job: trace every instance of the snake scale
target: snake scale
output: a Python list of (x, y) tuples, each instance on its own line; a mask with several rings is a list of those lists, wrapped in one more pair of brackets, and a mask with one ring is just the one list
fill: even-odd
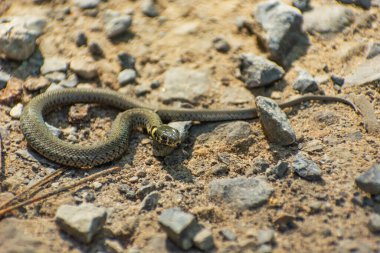
[[(204, 109), (180, 109), (164, 108), (156, 109), (111, 90), (101, 89), (85, 89), (71, 88), (42, 93), (32, 99), (24, 109), (20, 119), (22, 132), (30, 146), (43, 156), (57, 163), (69, 166), (81, 168), (99, 165), (109, 162), (119, 157), (126, 151), (131, 130), (136, 127), (145, 127), (149, 135), (158, 143), (169, 146), (176, 146), (179, 142), (179, 134), (177, 130), (162, 123), (172, 121), (185, 121), (189, 120), (202, 122), (219, 121), (244, 120), (258, 118), (257, 108), (212, 110)], [(46, 126), (43, 116), (61, 106), (70, 105), (77, 103), (90, 103), (103, 104), (122, 110), (113, 122), (109, 135), (105, 140), (92, 145), (85, 146), (78, 144), (71, 144), (53, 135)], [(316, 100), (345, 103), (356, 109), (354, 105), (349, 101), (340, 97), (328, 96), (307, 95), (279, 104), (281, 108), (289, 107), (310, 100)]]

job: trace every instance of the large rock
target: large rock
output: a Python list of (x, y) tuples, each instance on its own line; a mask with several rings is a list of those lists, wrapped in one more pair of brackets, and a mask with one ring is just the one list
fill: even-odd
[(282, 78), (285, 72), (282, 67), (279, 66), (275, 63), (260, 56), (254, 54), (248, 53), (250, 54), (244, 54), (240, 56), (240, 67), (239, 65), (241, 75), (241, 79), (244, 81), (248, 88), (253, 88), (267, 86), (278, 80)]
[(221, 179), (213, 180), (209, 185), (209, 196), (211, 200), (219, 202), (223, 202), (230, 205), (232, 208), (241, 210), (248, 209), (256, 208), (261, 206), (266, 203), (269, 198), (274, 190), (267, 182), (260, 178), (249, 178), (240, 177), (232, 179)]
[(165, 74), (165, 79), (164, 83), (162, 87), (162, 91), (159, 95), (162, 101), (167, 102), (175, 100), (187, 101), (193, 103), (199, 98), (206, 95), (211, 86), (211, 81), (210, 81), (208, 72), (188, 69), (181, 67), (176, 67), (168, 70)]
[(371, 194), (380, 194), (380, 163), (376, 164), (371, 168), (367, 171), (359, 175), (355, 180), (355, 181), (359, 188)]
[(264, 43), (263, 43), (269, 51), (273, 59), (283, 64), (287, 65), (288, 63), (286, 59), (295, 46), (300, 46), (302, 41), (302, 43), (308, 42), (307, 36), (302, 29), (303, 17), (299, 9), (293, 7), (283, 3), (278, 0), (270, 0), (259, 4), (253, 14), (257, 22), (262, 26), (264, 34), (260, 34), (260, 39), (262, 39)]
[(380, 55), (377, 55), (376, 57), (369, 59), (365, 61), (357, 67), (356, 67), (352, 73), (346, 77), (345, 78), (345, 86), (360, 85), (362, 85), (372, 83), (380, 82)]
[(83, 204), (79, 206), (63, 205), (58, 208), (55, 219), (58, 226), (67, 233), (71, 235), (76, 239), (82, 242), (86, 243), (90, 243), (94, 235), (101, 230), (106, 221), (107, 217), (107, 213), (105, 208), (101, 207), (97, 207), (92, 204)]

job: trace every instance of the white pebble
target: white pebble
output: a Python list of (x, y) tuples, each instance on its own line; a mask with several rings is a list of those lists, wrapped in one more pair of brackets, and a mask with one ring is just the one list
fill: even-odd
[(10, 116), (15, 119), (19, 119), (21, 116), (23, 109), (23, 104), (19, 103), (17, 105), (12, 108), (10, 112)]

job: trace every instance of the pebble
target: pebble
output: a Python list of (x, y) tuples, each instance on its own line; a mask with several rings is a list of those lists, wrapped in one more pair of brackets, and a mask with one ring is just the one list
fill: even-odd
[(310, 9), (310, 0), (293, 0), (292, 3), (293, 6), (297, 8), (303, 12), (309, 9)]
[(6, 88), (2, 89), (0, 93), (0, 104), (12, 104), (15, 102), (21, 101), (21, 99), (23, 92), (23, 83), (20, 79), (14, 78), (10, 78), (10, 79), (7, 84)]
[(43, 75), (54, 72), (66, 72), (68, 67), (68, 63), (66, 59), (59, 57), (53, 57), (49, 58), (46, 58), (45, 57), (44, 62), (40, 70)]
[(95, 8), (100, 4), (101, 0), (74, 0), (74, 4), (78, 6), (81, 9), (91, 9)]
[(181, 209), (177, 208), (170, 208), (172, 209), (167, 209), (163, 211), (159, 217), (159, 223), (161, 227), (166, 233), (169, 239), (182, 249), (186, 250), (190, 249), (193, 245), (193, 239), (199, 230), (199, 226), (193, 214), (185, 213)]
[(342, 77), (334, 75), (331, 75), (331, 79), (333, 82), (335, 84), (339, 86), (343, 86), (345, 82), (345, 79)]
[(259, 245), (266, 244), (270, 244), (274, 243), (275, 239), (275, 231), (271, 229), (267, 229), (265, 230), (259, 230), (257, 234), (257, 244)]
[(137, 190), (136, 194), (138, 198), (142, 199), (150, 193), (156, 190), (156, 186), (153, 184), (148, 184), (146, 185), (141, 187)]
[(230, 50), (230, 46), (228, 42), (222, 37), (215, 37), (217, 38), (213, 39), (213, 46), (217, 51), (222, 53), (226, 53)]
[[(127, 199), (134, 200), (136, 198), (136, 194), (130, 186), (126, 184), (121, 184), (118, 189), (120, 193), (124, 194), (124, 195)], [(137, 176), (136, 178), (138, 179)]]
[(282, 63), (286, 63), (286, 58), (295, 46), (308, 41), (307, 36), (302, 29), (303, 17), (301, 13), (298, 9), (288, 5), (278, 0), (271, 0), (258, 4), (253, 14), (253, 15), (256, 20), (263, 28), (264, 34), (260, 36), (264, 40), (263, 42), (273, 58)]
[(87, 41), (88, 41), (87, 37), (85, 33), (81, 31), (77, 33), (75, 38), (75, 42), (77, 46), (78, 47), (85, 46), (87, 45)]
[(158, 191), (154, 191), (152, 192), (151, 192), (147, 195), (146, 196), (143, 200), (141, 204), (140, 211), (151, 211), (155, 209), (156, 209), (157, 206), (161, 196), (160, 197), (160, 193)]
[(102, 187), (103, 186), (102, 183), (95, 181), (92, 185), (95, 190), (100, 190)]
[(269, 176), (273, 176), (272, 175), (279, 179), (284, 177), (286, 175), (289, 168), (289, 164), (287, 162), (279, 161), (277, 165), (271, 168), (267, 171), (267, 175)]
[(132, 17), (128, 15), (122, 14), (118, 12), (111, 10), (107, 9), (104, 15), (104, 19), (105, 29), (107, 37), (112, 39), (112, 38), (116, 37), (125, 33), (131, 25), (132, 23)]
[(143, 0), (140, 6), (141, 10), (143, 14), (149, 17), (155, 17), (159, 15), (158, 9), (154, 0)]
[(70, 64), (70, 69), (81, 77), (87, 79), (91, 79), (96, 77), (97, 75), (97, 70), (93, 61), (86, 59), (76, 58), (78, 59), (73, 59)]
[(233, 230), (228, 229), (222, 229), (220, 232), (220, 233), (222, 236), (224, 240), (230, 241), (234, 241), (238, 238), (237, 237)]
[(94, 58), (104, 58), (104, 54), (103, 50), (99, 44), (100, 43), (94, 42), (90, 42), (88, 46), (88, 49), (91, 54)]
[(122, 52), (117, 55), (117, 56), (120, 66), (122, 70), (127, 69), (135, 69), (135, 62), (136, 62), (135, 58), (131, 55), (127, 53), (123, 52)]
[(77, 86), (79, 82), (79, 81), (76, 74), (73, 74), (71, 75), (64, 80), (63, 80), (60, 82), (59, 83), (60, 86), (68, 88), (73, 88)]
[(294, 89), (298, 91), (302, 94), (318, 91), (319, 88), (317, 83), (315, 79), (309, 73), (305, 71), (300, 71), (294, 83), (293, 84), (293, 89)]
[(358, 187), (364, 191), (375, 195), (380, 194), (380, 163), (378, 163), (371, 167), (369, 170), (362, 173), (357, 177), (356, 177), (355, 181)]
[(280, 108), (276, 102), (269, 98), (258, 96), (256, 99), (256, 104), (259, 116), (260, 116), (260, 122), (263, 128), (264, 133), (270, 142), (285, 146), (292, 144), (296, 141), (296, 136), (294, 131), (286, 115)]
[(187, 101), (191, 103), (195, 103), (198, 98), (207, 94), (212, 85), (209, 75), (207, 71), (198, 70), (194, 70), (182, 67), (174, 67), (166, 71), (163, 84), (161, 88), (161, 92), (159, 94), (159, 98), (164, 102), (169, 102), (174, 100)]
[[(252, 178), (238, 177), (233, 179), (218, 179), (211, 181), (208, 187), (209, 189), (209, 196), (211, 200), (216, 201), (220, 201), (230, 205), (234, 208), (243, 210), (257, 208), (265, 204), (274, 191), (272, 187), (264, 180), (261, 178)], [(247, 196), (251, 196), (248, 199)]]
[(24, 84), (24, 88), (28, 91), (32, 92), (47, 88), (50, 84), (50, 81), (45, 77), (42, 76), (38, 77), (28, 77)]
[(15, 119), (19, 119), (21, 116), (23, 109), (23, 104), (19, 103), (17, 104), (12, 108), (10, 112), (10, 116)]
[(199, 23), (197, 22), (189, 22), (178, 26), (178, 27), (174, 29), (174, 34), (179, 35), (188, 35), (195, 34), (197, 32), (199, 27)]
[(95, 234), (101, 230), (107, 219), (107, 215), (106, 208), (101, 207), (97, 207), (92, 204), (85, 203), (78, 206), (66, 205), (61, 205), (58, 209), (56, 213), (55, 219), (57, 224), (61, 229), (75, 238), (75, 239), (85, 243), (90, 243)]
[(135, 83), (137, 75), (136, 71), (132, 69), (125, 69), (119, 73), (118, 77), (118, 81), (120, 85), (124, 85), (128, 84)]
[(370, 215), (368, 225), (369, 230), (374, 233), (379, 233), (380, 231), (380, 215), (375, 213), (374, 213)]
[(312, 10), (304, 13), (304, 22), (303, 27), (306, 31), (311, 33), (332, 34), (337, 33), (343, 30), (347, 26), (348, 26), (352, 23), (354, 19), (354, 15), (352, 11), (348, 8), (338, 5), (323, 5), (325, 6), (316, 7)]
[(278, 80), (282, 78), (285, 72), (283, 68), (279, 66), (275, 63), (257, 55), (249, 53), (250, 54), (244, 54), (240, 56), (240, 72), (242, 80), (244, 81), (248, 88), (253, 88), (267, 86)]
[(214, 248), (214, 242), (211, 230), (207, 229), (208, 228), (203, 228), (196, 234), (193, 240), (196, 247), (201, 250), (204, 251), (208, 251)]
[(66, 79), (66, 74), (61, 72), (54, 72), (50, 73), (43, 75), (51, 82), (58, 83)]
[(380, 55), (380, 42), (375, 42), (377, 43), (372, 43), (369, 48), (366, 58), (369, 59), (374, 58), (376, 56)]
[(293, 164), (293, 166), (294, 172), (302, 178), (312, 181), (320, 180), (321, 178), (322, 172), (318, 165), (311, 160), (306, 158), (305, 156), (300, 153), (298, 153), (295, 158)]
[(7, 83), (9, 80), (11, 76), (7, 73), (3, 71), (0, 70), (0, 90), (6, 87)]

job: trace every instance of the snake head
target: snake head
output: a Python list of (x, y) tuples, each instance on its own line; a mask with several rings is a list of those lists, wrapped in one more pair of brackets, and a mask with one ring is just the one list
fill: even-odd
[(154, 140), (161, 144), (173, 147), (177, 146), (180, 142), (180, 134), (178, 130), (174, 128), (167, 125), (161, 125), (152, 129), (151, 135)]

